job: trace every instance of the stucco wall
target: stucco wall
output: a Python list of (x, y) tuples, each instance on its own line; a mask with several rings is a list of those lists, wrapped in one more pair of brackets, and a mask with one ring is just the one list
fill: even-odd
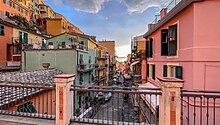
[[(2, 26), (4, 26), (4, 30), (5, 34), (4, 36), (0, 36), (0, 42), (1, 40), (0, 49), (0, 66), (6, 66), (7, 56), (7, 44), (11, 44), (12, 46), (12, 39), (13, 31), (12, 27), (11, 27), (4, 25)], [(12, 55), (12, 47), (10, 51), (11, 53)], [(0, 25), (2, 25), (1, 23)], [(10, 54), (9, 52), (8, 54)]]
[(218, 76), (220, 72), (219, 73), (220, 67), (220, 58), (219, 54), (220, 50), (219, 33), (220, 26), (219, 21), (220, 23), (220, 16), (218, 16), (220, 11), (220, 1), (216, 0), (207, 0), (209, 1), (204, 1), (197, 4), (194, 4), (194, 35), (194, 49), (193, 53), (194, 57), (194, 61), (196, 61), (193, 66), (194, 66), (194, 76), (195, 76), (193, 80), (195, 90), (196, 89), (208, 89), (215, 90), (220, 88)]
[(46, 19), (46, 29), (47, 33), (53, 35), (57, 35), (62, 33), (62, 29), (61, 20), (57, 20), (57, 19), (54, 20), (50, 19)]
[(115, 41), (108, 41), (110, 42), (106, 41), (99, 41), (98, 44), (102, 46), (106, 47), (106, 51), (108, 51), (111, 56), (115, 56)]
[(42, 64), (43, 63), (50, 63), (50, 67), (48, 68), (54, 68), (63, 71), (64, 73), (75, 74), (76, 68), (76, 51), (72, 50), (36, 50), (32, 50), (30, 51), (23, 51), (22, 54), (22, 69), (23, 71), (27, 71), (34, 70), (43, 69)]

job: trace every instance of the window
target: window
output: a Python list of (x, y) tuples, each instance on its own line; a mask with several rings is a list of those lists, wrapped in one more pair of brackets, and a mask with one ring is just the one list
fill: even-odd
[(82, 84), (83, 80), (83, 75), (81, 73), (79, 79), (80, 84)]
[(176, 56), (177, 54), (177, 25), (173, 25), (168, 28), (170, 29), (165, 29), (161, 30), (161, 56)]
[(167, 65), (164, 65), (163, 68), (163, 77), (167, 77)]
[(147, 64), (147, 77), (149, 77), (149, 64)]
[(10, 6), (12, 6), (12, 5), (11, 1), (7, 0), (4, 0), (4, 3)]
[(155, 65), (152, 65), (152, 79), (155, 80)]
[(66, 48), (65, 42), (62, 42), (61, 46), (63, 47), (61, 48)]
[(89, 56), (89, 63), (91, 63), (91, 56)]
[(176, 56), (177, 54), (177, 25), (174, 25), (169, 27), (168, 36), (168, 55), (171, 56)]
[(79, 63), (82, 64), (83, 64), (84, 60), (83, 62), (83, 55), (81, 53), (80, 56)]
[(19, 32), (19, 38), (20, 42), (25, 43), (23, 44), (28, 44), (28, 34), (23, 32)]
[(146, 42), (146, 45), (147, 49), (146, 47), (147, 53), (146, 51), (147, 57), (148, 58), (152, 58), (153, 56), (153, 39), (151, 37), (150, 40)]
[(155, 80), (156, 78), (156, 72), (155, 74), (156, 70), (155, 64), (148, 64), (147, 67), (147, 76), (151, 79)]
[(163, 77), (174, 77), (180, 79), (184, 78), (182, 76), (183, 71), (182, 73), (182, 69), (183, 70), (182, 66), (167, 65), (164, 65), (163, 68)]
[(23, 9), (22, 12), (23, 14), (27, 15), (27, 11)]
[(167, 56), (168, 54), (168, 29), (165, 29), (161, 31), (161, 56)]
[(2, 25), (0, 25), (0, 36), (4, 36), (5, 35), (4, 26)]
[(19, 106), (17, 109), (18, 112), (22, 112), (31, 113), (36, 113), (37, 112), (35, 108), (32, 104), (32, 102), (28, 102), (24, 104)]
[(7, 10), (5, 13), (5, 16), (9, 17), (10, 15), (10, 14)]

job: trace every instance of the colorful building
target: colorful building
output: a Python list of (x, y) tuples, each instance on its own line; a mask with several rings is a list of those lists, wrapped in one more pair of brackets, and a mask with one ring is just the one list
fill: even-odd
[(39, 10), (40, 4), (44, 3), (40, 0), (25, 0), (23, 0), (27, 2), (25, 2), (27, 7), (29, 8), (30, 12), (30, 20), (34, 22), (36, 22), (36, 20), (41, 13), (40, 12), (40, 8)]
[(29, 22), (30, 20), (30, 12), (28, 7), (26, 6), (25, 1), (21, 2), (13, 0), (1, 0), (0, 3), (0, 18), (5, 19), (6, 19), (11, 16), (18, 15), (19, 15), (26, 18)]
[(109, 69), (107, 69), (108, 71), (108, 77), (109, 79), (113, 79), (114, 77), (115, 72), (116, 68), (116, 62), (115, 47), (115, 41), (108, 41), (104, 40), (106, 41), (98, 41), (98, 44), (106, 48), (106, 52), (107, 51), (109, 56), (108, 60), (106, 60), (109, 65)]
[(149, 25), (149, 30), (144, 36), (147, 40), (147, 69), (148, 81), (156, 85), (158, 85), (157, 77), (174, 77), (185, 80), (184, 88), (187, 89), (212, 90), (220, 89), (219, 83), (218, 76), (220, 73), (220, 56), (218, 55), (220, 43), (219, 42), (219, 33), (220, 23), (219, 25), (220, 17), (218, 15), (220, 11), (220, 1), (198, 0), (190, 0), (186, 1), (182, 0), (176, 7), (166, 14), (167, 10), (166, 8), (161, 11), (161, 18), (159, 22), (153, 25)]
[(130, 67), (133, 75), (133, 79), (135, 83), (145, 83), (146, 81), (146, 39), (142, 36), (144, 35), (142, 35), (134, 37), (131, 46), (132, 44), (132, 52), (131, 59), (131, 63)]
[(7, 61), (12, 61), (12, 51), (13, 49), (12, 44), (13, 28), (12, 26), (7, 23), (6, 23), (2, 21), (0, 21), (0, 42), (1, 40), (0, 49), (1, 47), (0, 52), (0, 67), (5, 66), (7, 66)]

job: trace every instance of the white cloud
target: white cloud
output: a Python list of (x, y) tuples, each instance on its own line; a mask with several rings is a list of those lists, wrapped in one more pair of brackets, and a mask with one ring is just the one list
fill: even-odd
[(120, 2), (124, 4), (126, 6), (127, 6), (128, 11), (130, 14), (135, 13), (142, 13), (146, 10), (151, 7), (158, 7), (160, 8), (166, 5), (171, 1), (169, 0), (121, 0)]
[(131, 53), (131, 47), (129, 43), (128, 45), (120, 46), (121, 47), (116, 47), (116, 52), (118, 57), (126, 57), (127, 55), (127, 54)]
[(64, 4), (71, 6), (73, 6), (77, 11), (81, 11), (91, 13), (98, 13), (102, 8), (105, 2), (107, 2), (110, 0), (51, 0), (55, 5), (59, 5), (63, 3)]

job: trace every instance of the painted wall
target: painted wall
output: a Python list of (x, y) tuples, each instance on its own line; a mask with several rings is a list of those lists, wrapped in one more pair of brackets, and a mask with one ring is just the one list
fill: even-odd
[(137, 44), (137, 52), (141, 51), (142, 50), (146, 50), (146, 41), (138, 41), (136, 42)]
[(50, 67), (48, 68), (54, 68), (63, 71), (64, 73), (71, 74), (75, 74), (76, 68), (76, 51), (74, 50), (32, 50), (28, 51), (23, 51), (22, 54), (22, 70), (25, 71), (36, 70), (43, 69), (42, 64), (43, 63), (50, 63)]
[(218, 76), (220, 69), (220, 54), (219, 56), (220, 48), (219, 36), (220, 28), (220, 17), (215, 15), (219, 15), (220, 11), (220, 1), (216, 1), (208, 0), (209, 1), (204, 1), (194, 5), (194, 43), (193, 41), (194, 47), (193, 51), (194, 59), (195, 63), (193, 63), (194, 69), (194, 73), (193, 75), (195, 76), (193, 80), (194, 86), (192, 86), (196, 89), (202, 89), (213, 90), (220, 89), (219, 81)]
[(61, 20), (59, 19), (46, 19), (46, 29), (47, 33), (53, 35), (57, 35), (62, 33), (62, 29)]
[(115, 41), (99, 41), (98, 44), (102, 46), (106, 47), (106, 51), (108, 51), (111, 56), (115, 56)]
[[(5, 34), (4, 36), (0, 36), (0, 42), (1, 40), (0, 49), (0, 56), (1, 54), (0, 59), (0, 66), (6, 66), (7, 58), (7, 44), (12, 45), (12, 39), (13, 31), (12, 27), (7, 26), (2, 24), (0, 24), (0, 26), (2, 25), (4, 26), (4, 30)], [(12, 56), (12, 48), (10, 48), (10, 53), (8, 53), (10, 57), (11, 54)], [(11, 60), (11, 58), (8, 59)]]

